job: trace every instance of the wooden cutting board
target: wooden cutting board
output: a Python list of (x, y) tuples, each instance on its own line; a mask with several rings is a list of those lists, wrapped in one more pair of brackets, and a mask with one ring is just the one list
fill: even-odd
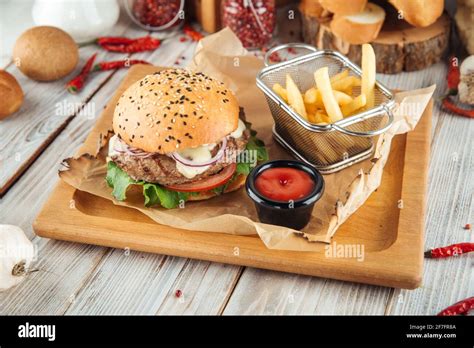
[[(34, 230), (39, 236), (55, 239), (185, 257), (322, 277), (394, 287), (415, 288), (421, 284), (423, 259), (423, 239), (427, 175), (429, 156), (432, 103), (430, 103), (414, 132), (397, 136), (393, 139), (391, 153), (385, 168), (381, 186), (371, 195), (367, 201), (337, 232), (330, 246), (335, 256), (341, 246), (364, 245), (364, 260), (356, 258), (326, 257), (325, 244), (319, 244), (319, 252), (302, 252), (271, 250), (266, 248), (258, 236), (241, 236), (219, 233), (182, 230), (158, 224), (136, 210), (115, 205), (110, 201), (76, 190), (62, 181), (59, 182), (34, 223)], [(104, 111), (78, 154), (95, 152), (99, 133), (110, 127), (110, 120), (105, 118)], [(147, 74), (151, 67), (135, 66), (130, 70), (128, 79), (137, 80)], [(122, 85), (107, 107), (111, 109), (126, 86)], [(403, 208), (398, 207), (403, 201)]]

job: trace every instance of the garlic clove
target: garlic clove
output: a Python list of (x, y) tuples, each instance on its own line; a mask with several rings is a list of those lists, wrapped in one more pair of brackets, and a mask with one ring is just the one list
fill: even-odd
[(0, 291), (6, 290), (20, 283), (26, 275), (29, 267), (35, 256), (35, 249), (32, 243), (26, 236), (20, 227), (12, 225), (0, 225)]

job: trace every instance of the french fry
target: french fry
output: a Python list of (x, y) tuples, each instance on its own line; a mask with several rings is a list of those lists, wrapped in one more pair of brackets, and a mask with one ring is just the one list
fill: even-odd
[(374, 91), (376, 76), (376, 62), (374, 50), (370, 44), (362, 44), (362, 74), (361, 93), (366, 95), (367, 101), (365, 106), (368, 110), (374, 106)]
[(309, 104), (313, 104), (317, 102), (318, 96), (320, 97), (320, 96), (317, 89), (314, 87), (312, 87), (305, 92), (304, 97), (304, 102)]
[(335, 75), (330, 78), (331, 84), (332, 84), (337, 81), (348, 76), (349, 71), (347, 69)]
[(315, 87), (308, 89), (305, 93), (303, 97), (305, 105), (307, 111), (314, 114), (317, 108), (324, 108), (324, 103), (323, 105), (322, 97), (320, 93)]
[(286, 88), (288, 96), (288, 102), (291, 107), (299, 114), (305, 119), (307, 119), (307, 115), (302, 95), (297, 86), (289, 74), (287, 74), (286, 77)]
[(288, 103), (288, 95), (286, 89), (281, 86), (281, 85), (277, 83), (278, 84), (274, 84), (272, 88), (274, 92), (278, 94), (284, 101)]
[(342, 106), (352, 102), (353, 98), (349, 95), (345, 93), (340, 91), (334, 90), (333, 92), (338, 104), (338, 105)]
[[(308, 89), (305, 93), (303, 97), (304, 102), (307, 113), (315, 114), (316, 110), (324, 108), (324, 106), (321, 93), (315, 87)], [(351, 97), (345, 93), (338, 91), (333, 91), (337, 102), (340, 106), (345, 105), (352, 101), (352, 97)]]
[(307, 115), (308, 121), (314, 124), (317, 123), (317, 119), (316, 118), (315, 113), (309, 113), (308, 111)]
[(308, 103), (304, 103), (307, 114), (315, 114), (318, 109), (319, 108), (323, 106), (319, 106), (313, 103), (314, 104)]
[(339, 91), (344, 91), (354, 86), (360, 86), (362, 81), (358, 78), (354, 76), (348, 76), (337, 80), (331, 84), (332, 88)]
[(324, 67), (317, 70), (314, 74), (315, 81), (318, 89), (322, 95), (323, 103), (327, 113), (330, 118), (331, 122), (335, 122), (343, 118), (343, 115), (341, 111), (335, 96), (332, 90), (327, 67)]
[(318, 110), (315, 114), (315, 123), (321, 125), (325, 125), (330, 123), (331, 121), (329, 116), (322, 110)]
[(365, 94), (362, 94), (355, 98), (349, 103), (343, 106), (342, 106), (341, 110), (344, 116), (349, 116), (355, 112), (357, 110), (365, 106), (367, 101), (366, 98)]

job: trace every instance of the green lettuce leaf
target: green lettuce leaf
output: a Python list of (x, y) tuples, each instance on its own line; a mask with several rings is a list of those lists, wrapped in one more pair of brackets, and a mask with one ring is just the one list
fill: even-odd
[(141, 184), (137, 181), (136, 181), (129, 177), (129, 175), (120, 168), (113, 162), (109, 161), (107, 165), (107, 173), (106, 180), (109, 187), (113, 188), (112, 195), (118, 200), (122, 201), (126, 199), (126, 192), (129, 186), (135, 184)]
[(106, 180), (108, 185), (113, 188), (112, 194), (117, 200), (122, 201), (126, 199), (126, 192), (131, 185), (143, 185), (143, 193), (145, 200), (145, 206), (149, 207), (154, 206), (159, 204), (165, 208), (170, 209), (178, 207), (181, 203), (186, 201), (190, 195), (186, 193), (173, 191), (167, 189), (157, 184), (134, 180), (113, 162), (109, 160), (107, 167), (107, 173)]

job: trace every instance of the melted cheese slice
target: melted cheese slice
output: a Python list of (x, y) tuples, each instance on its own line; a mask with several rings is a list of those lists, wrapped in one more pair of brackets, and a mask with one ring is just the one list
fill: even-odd
[(241, 137), (246, 128), (246, 127), (243, 121), (239, 119), (238, 121), (238, 125), (237, 129), (233, 132), (229, 134), (229, 137), (236, 139)]
[[(216, 145), (205, 145), (198, 147), (184, 150), (179, 152), (181, 156), (189, 159), (194, 162), (199, 163), (203, 162), (208, 161), (212, 158), (211, 149)], [(195, 167), (188, 166), (176, 161), (176, 167), (177, 171), (187, 178), (190, 179), (194, 178), (195, 176), (204, 172), (211, 166), (209, 165), (205, 166)]]

